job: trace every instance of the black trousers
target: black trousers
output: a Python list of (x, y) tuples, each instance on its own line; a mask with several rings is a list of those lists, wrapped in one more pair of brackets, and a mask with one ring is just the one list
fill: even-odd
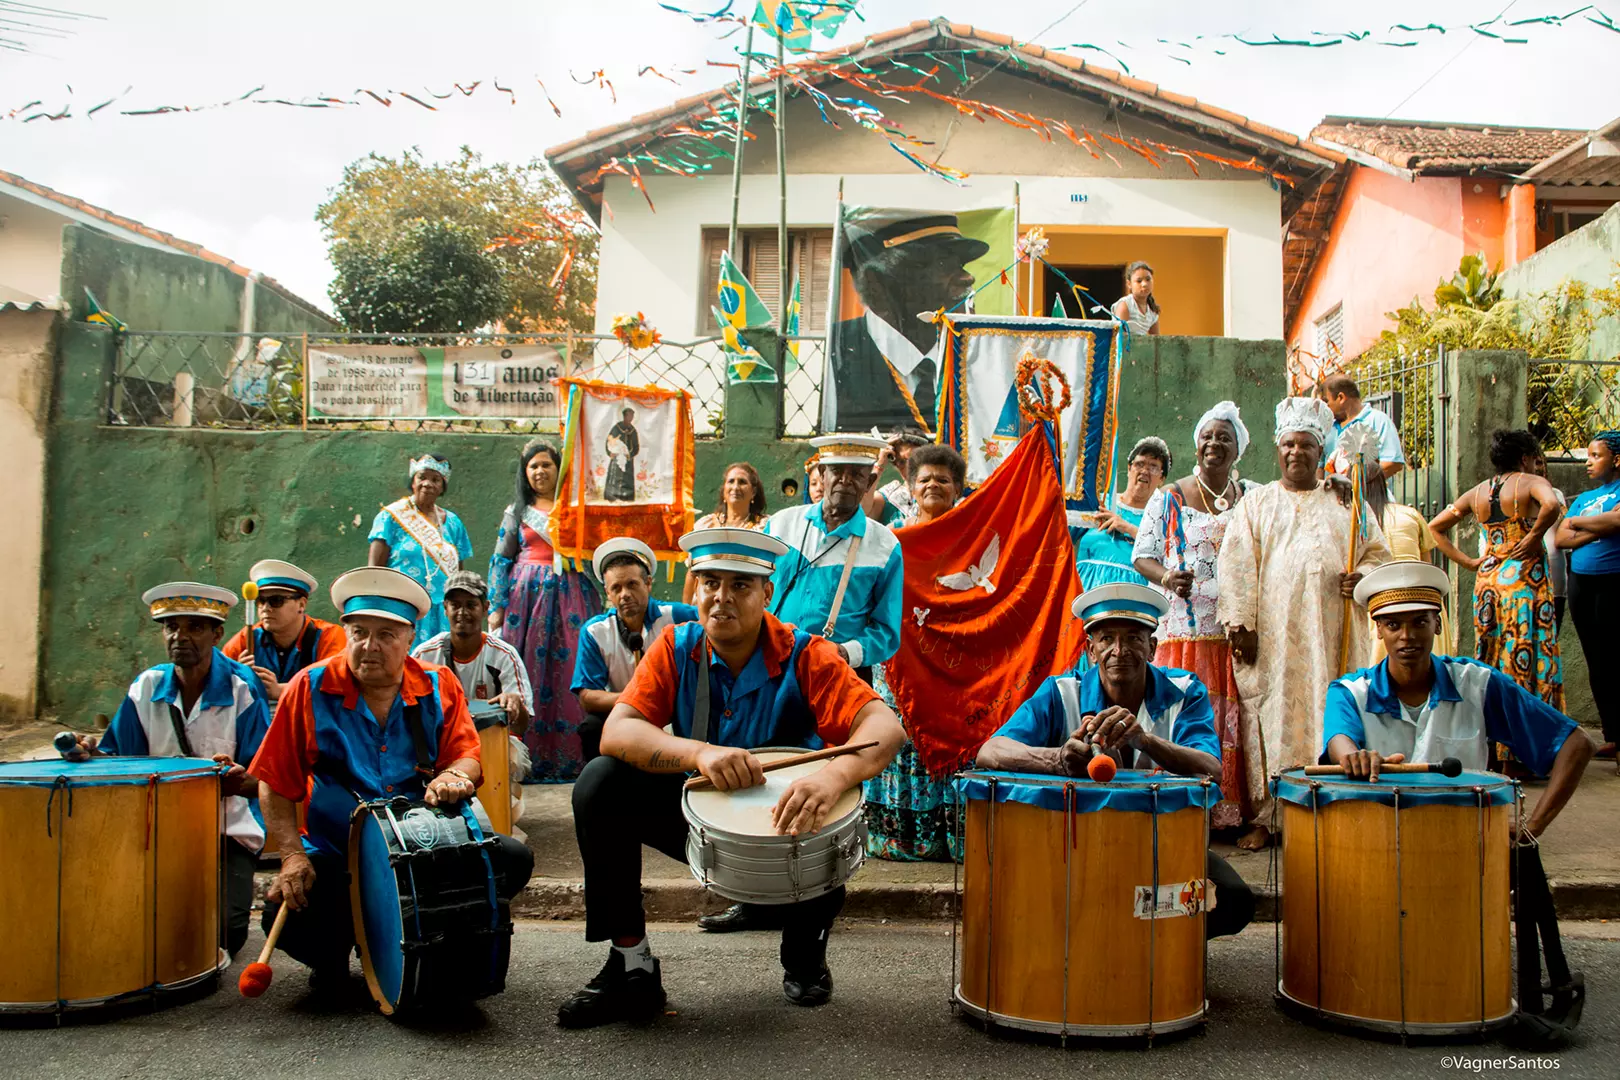
[(587, 712), (580, 723), (578, 730), (582, 746), (582, 759), (586, 764), (600, 755), (600, 743), (606, 720), (605, 714)]
[[(290, 912), (277, 946), (295, 960), (315, 970), (347, 970), (356, 943), (352, 918), (347, 857), (315, 853), (309, 856), (316, 873), (316, 882), (308, 894), (306, 908)], [(489, 851), (496, 878), (496, 892), (502, 900), (509, 900), (525, 887), (533, 871), (533, 853), (524, 843), (497, 833), (495, 846)], [(262, 919), (262, 930), (268, 935), (281, 905), (267, 900)]]
[(1216, 908), (1206, 914), (1206, 937), (1211, 938), (1236, 934), (1252, 921), (1255, 913), (1255, 900), (1252, 890), (1237, 872), (1219, 855), (1209, 851), (1206, 862), (1206, 876), (1215, 884)]
[[(641, 937), (646, 933), (641, 891), (641, 848), (644, 843), (683, 863), (689, 828), (680, 810), (684, 774), (650, 774), (612, 757), (600, 756), (588, 763), (574, 786), (573, 805), (577, 838), (583, 861), (588, 942)], [(820, 966), (827, 935), (844, 902), (845, 891), (842, 887), (817, 898), (794, 904), (772, 906), (783, 922), (781, 957), (785, 968), (796, 971)]]
[(1620, 603), (1620, 574), (1591, 575), (1571, 572), (1568, 577), (1568, 606), (1587, 664), (1591, 689), (1601, 721), (1605, 742), (1620, 742), (1620, 665), (1615, 666), (1615, 646), (1620, 643), (1620, 631), (1615, 620), (1616, 605)]
[(233, 959), (246, 942), (250, 926), (257, 861), (257, 856), (249, 852), (232, 838), (226, 837), (224, 841), (223, 854), (226, 883), (225, 909), (226, 921), (225, 949)]

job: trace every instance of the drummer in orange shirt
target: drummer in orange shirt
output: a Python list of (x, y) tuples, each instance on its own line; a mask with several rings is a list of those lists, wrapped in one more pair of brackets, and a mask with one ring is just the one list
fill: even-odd
[[(660, 968), (648, 945), (641, 894), (641, 848), (644, 843), (684, 862), (689, 829), (680, 807), (686, 774), (695, 770), (723, 791), (758, 786), (766, 779), (750, 748), (876, 742), (877, 746), (830, 760), (825, 767), (790, 784), (771, 814), (778, 834), (804, 835), (818, 830), (841, 795), (882, 771), (905, 737), (899, 719), (852, 670), (832, 643), (776, 619), (765, 610), (772, 596), (771, 572), (788, 545), (776, 537), (743, 528), (713, 528), (690, 532), (679, 540), (697, 580), (698, 621), (667, 627), (649, 649), (604, 725), (600, 756), (587, 764), (575, 786), (572, 807), (584, 868), (588, 941), (611, 941), (607, 962), (595, 979), (561, 1006), (557, 1019), (563, 1027), (586, 1028), (621, 1020), (648, 1020), (662, 1011), (665, 1001)], [(832, 978), (825, 961), (828, 934), (845, 896), (843, 887), (782, 909), (783, 994), (795, 1005), (818, 1006), (831, 999)]]
[(347, 641), (343, 627), (307, 616), (308, 601), (318, 583), (314, 577), (292, 563), (278, 560), (261, 560), (253, 565), (249, 574), (258, 590), (258, 626), (237, 631), (222, 647), (223, 654), (254, 669), (270, 702), (278, 702), (287, 684), (305, 667), (343, 652)]

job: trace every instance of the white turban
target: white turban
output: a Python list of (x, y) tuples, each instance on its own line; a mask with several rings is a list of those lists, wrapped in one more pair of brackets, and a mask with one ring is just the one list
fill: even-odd
[(1210, 423), (1221, 421), (1229, 422), (1234, 430), (1237, 442), (1237, 459), (1241, 459), (1250, 442), (1250, 435), (1239, 414), (1239, 409), (1230, 399), (1218, 403), (1201, 416), (1194, 429), (1193, 438), (1195, 450), (1203, 432)]
[(1320, 445), (1325, 446), (1334, 424), (1333, 413), (1326, 403), (1315, 397), (1288, 397), (1277, 404), (1275, 414), (1275, 440), (1279, 445), (1285, 435), (1294, 432), (1305, 432), (1314, 436)]

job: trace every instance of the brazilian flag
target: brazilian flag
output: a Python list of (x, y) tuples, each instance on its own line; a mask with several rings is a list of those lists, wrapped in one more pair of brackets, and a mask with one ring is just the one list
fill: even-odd
[(122, 331), (126, 329), (126, 325), (110, 313), (102, 309), (93, 293), (86, 286), (84, 289), (87, 302), (87, 313), (84, 321), (98, 323), (106, 326), (115, 331)]
[(739, 331), (771, 327), (773, 323), (772, 315), (727, 252), (722, 254), (718, 287), (718, 305), (713, 311), (723, 337), (723, 347), (728, 360), (728, 382), (775, 382), (775, 371), (756, 350), (743, 341)]
[[(796, 338), (800, 335), (801, 309), (801, 287), (799, 277), (795, 275), (791, 297), (787, 310), (785, 336), (790, 339)], [(785, 358), (785, 371), (790, 374), (798, 368), (799, 350), (799, 342), (791, 339), (787, 344), (787, 354)]]

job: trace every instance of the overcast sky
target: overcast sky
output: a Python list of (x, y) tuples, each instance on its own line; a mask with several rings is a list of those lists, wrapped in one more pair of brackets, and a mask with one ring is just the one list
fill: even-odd
[[(212, 0), (41, 0), (106, 18), (77, 24), (68, 40), (35, 41), (31, 56), (0, 51), (0, 116), (37, 98), (53, 109), (72, 102), (76, 118), (25, 124), (0, 119), (0, 167), (204, 245), (265, 273), (324, 307), (331, 273), (313, 213), (348, 163), (372, 150), (393, 155), (414, 144), (431, 158), (446, 157), (464, 143), (492, 159), (527, 161), (549, 146), (723, 82), (724, 72), (703, 62), (726, 59), (742, 36), (719, 42), (718, 30), (661, 10), (653, 0), (392, 2), (289, 0), (251, 7)], [(1457, 0), (1222, 2), (1203, 0), (1089, 0), (1073, 12), (1074, 0), (951, 0), (948, 7), (911, 0), (861, 0), (865, 22), (850, 21), (835, 44), (939, 14), (1049, 46), (1122, 41), (1140, 48), (1116, 51), (1137, 76), (1302, 135), (1324, 115), (1339, 114), (1591, 128), (1620, 114), (1620, 35), (1576, 19), (1562, 27), (1523, 27), (1529, 45), (1507, 45), (1466, 33), (1395, 35), (1423, 42), (1413, 49), (1354, 44), (1312, 50), (1222, 44), (1229, 54), (1193, 53), (1189, 65), (1168, 58), (1154, 39), (1228, 33), (1298, 37), (1313, 31), (1386, 31), (1393, 23), (1453, 25), (1484, 20), (1504, 4)], [(215, 103), (265, 85), (264, 96), (352, 95), (357, 88), (444, 91), (484, 79), (474, 96), (442, 102), (430, 113), (408, 102), (328, 110), (247, 104), (197, 113), (139, 117), (115, 116), (116, 109)], [(1577, 0), (1515, 0), (1507, 19), (1568, 12)], [(637, 69), (648, 64), (664, 72), (697, 67), (678, 87)], [(573, 81), (603, 68), (618, 93)], [(87, 121), (83, 112), (128, 88), (128, 94)], [(556, 118), (534, 82), (542, 78), (563, 113)], [(495, 77), (516, 92), (516, 102), (489, 89)], [(714, 10), (723, 0), (685, 0), (685, 6)]]

